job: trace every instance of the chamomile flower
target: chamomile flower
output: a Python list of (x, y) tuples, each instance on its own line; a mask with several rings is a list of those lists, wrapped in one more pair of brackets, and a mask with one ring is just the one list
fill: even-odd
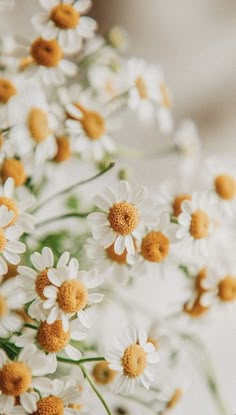
[(4, 107), (7, 104), (11, 97), (15, 96), (17, 93), (17, 86), (14, 80), (14, 78), (8, 78), (1, 74), (0, 75), (0, 108)]
[(87, 256), (97, 268), (99, 272), (107, 274), (108, 276), (112, 278), (112, 282), (116, 281), (125, 284), (129, 279), (130, 275), (131, 267), (129, 263), (129, 256), (126, 250), (120, 255), (116, 254), (114, 250), (114, 245), (112, 245), (106, 249), (100, 245), (99, 241), (92, 238), (89, 238), (87, 241), (86, 248)]
[(125, 329), (125, 334), (122, 340), (114, 338), (113, 341), (113, 347), (109, 353), (108, 351), (106, 358), (109, 363), (109, 367), (117, 372), (118, 372), (117, 376), (112, 386), (113, 391), (117, 393), (131, 394), (134, 393), (137, 388), (141, 383), (148, 390), (155, 378), (155, 374), (152, 365), (159, 362), (159, 356), (153, 344), (148, 342), (146, 333), (142, 330), (138, 331), (133, 327)]
[(91, 158), (96, 161), (102, 160), (106, 154), (114, 154), (116, 151), (116, 146), (111, 137), (112, 132), (117, 126), (114, 119), (110, 119), (108, 110), (104, 109), (99, 102), (92, 98), (87, 94), (84, 93), (77, 101), (67, 106), (66, 109), (68, 119), (66, 121), (66, 129), (69, 135), (73, 138), (75, 151), (81, 155), (85, 159)]
[(19, 287), (15, 279), (10, 279), (0, 284), (0, 337), (3, 338), (9, 337), (10, 333), (20, 330), (23, 324), (23, 320), (17, 311), (22, 308), (25, 302), (25, 297), (23, 292), (19, 290)]
[(81, 359), (81, 352), (76, 348), (69, 343), (72, 341), (81, 341), (86, 339), (87, 335), (86, 331), (77, 319), (75, 319), (69, 323), (69, 329), (65, 332), (62, 327), (62, 320), (57, 320), (53, 323), (49, 324), (45, 321), (41, 322), (37, 329), (25, 328), (19, 336), (15, 338), (15, 344), (19, 347), (23, 347), (29, 344), (37, 344), (42, 350), (51, 355), (52, 361), (54, 360), (55, 367), (57, 367), (57, 355), (59, 354), (65, 355), (71, 359), (76, 360)]
[[(43, 352), (38, 350), (35, 345), (30, 345), (22, 349), (17, 359), (12, 362), (1, 348), (0, 353), (0, 413), (12, 413), (13, 407), (15, 406), (16, 398), (17, 397), (20, 403), (27, 413), (29, 406), (31, 407), (32, 403), (30, 393), (30, 389), (35, 388), (39, 390), (48, 390), (50, 381), (46, 378), (41, 377), (47, 374), (53, 373), (55, 369), (51, 363), (51, 358)], [(36, 402), (32, 409), (37, 410)]]
[(102, 361), (95, 364), (92, 369), (92, 375), (96, 383), (100, 385), (100, 386), (104, 386), (111, 385), (114, 381), (117, 374), (117, 372), (113, 370), (109, 367), (109, 363), (106, 361)]
[(37, 14), (32, 18), (32, 22), (37, 31), (40, 33), (43, 38), (48, 40), (57, 39), (59, 43), (65, 52), (73, 53), (81, 49), (82, 45), (82, 40), (87, 38), (87, 39), (92, 37), (97, 26), (95, 20), (90, 17), (84, 16), (82, 15), (87, 12), (91, 5), (91, 0), (75, 0), (77, 1), (67, 0), (39, 0), (40, 5), (46, 10)]
[(119, 255), (120, 255), (126, 250), (128, 254), (134, 254), (135, 252), (134, 238), (145, 225), (152, 225), (156, 221), (154, 209), (154, 204), (152, 200), (147, 198), (146, 190), (143, 186), (137, 185), (132, 189), (126, 181), (121, 181), (118, 186), (117, 192), (115, 192), (110, 188), (106, 188), (103, 195), (98, 195), (94, 198), (96, 205), (104, 212), (96, 212), (89, 215), (88, 219), (92, 226), (93, 237), (100, 241), (101, 247), (108, 248), (114, 244), (114, 252)]
[(164, 183), (159, 187), (158, 192), (156, 198), (157, 202), (160, 207), (162, 211), (168, 212), (171, 215), (177, 218), (182, 211), (181, 205), (184, 200), (191, 200), (192, 196), (189, 190), (190, 184), (183, 181), (182, 179), (180, 184), (179, 181), (172, 182), (174, 181)]
[(178, 217), (178, 221), (179, 225), (176, 234), (176, 238), (181, 240), (185, 245), (190, 252), (191, 250), (197, 254), (206, 255), (209, 242), (216, 229), (215, 211), (213, 211), (211, 200), (207, 193), (199, 193), (195, 192), (197, 193), (193, 193), (191, 200), (184, 200), (181, 205), (182, 213)]
[(9, 123), (12, 127), (9, 134), (10, 138), (15, 144), (17, 152), (21, 157), (33, 152), (35, 153), (35, 163), (39, 164), (43, 162), (47, 159), (53, 158), (56, 153), (57, 148), (56, 144), (56, 140), (53, 132), (56, 127), (56, 120), (50, 112), (43, 90), (37, 87), (33, 87), (23, 91), (18, 95), (11, 99), (8, 106), (8, 119)]
[[(54, 268), (54, 258), (52, 250), (47, 247), (43, 247), (42, 253), (36, 252), (30, 256), (34, 269), (27, 266), (20, 265), (18, 268), (18, 272), (19, 274), (17, 278), (21, 287), (23, 291), (26, 295), (26, 302), (32, 302), (28, 310), (29, 315), (33, 318), (44, 321), (46, 319), (46, 315), (45, 311), (42, 306), (43, 302), (47, 299), (44, 295), (44, 291), (45, 287), (51, 285), (48, 275), (50, 269)], [(70, 256), (68, 252), (62, 254), (57, 263), (57, 269), (59, 273), (67, 264), (69, 260)]]
[[(27, 175), (24, 163), (22, 161), (15, 158), (11, 156), (6, 156), (8, 157), (4, 157), (1, 164), (0, 171), (0, 177), (3, 183), (4, 183), (10, 178), (14, 179), (14, 183), (15, 187), (19, 187), (24, 185), (26, 181), (27, 177)], [(13, 142), (11, 143), (15, 148), (15, 143)], [(10, 143), (10, 141), (11, 140), (7, 140), (7, 143)]]
[(41, 37), (37, 37), (31, 44), (29, 50), (29, 55), (20, 61), (20, 70), (28, 77), (32, 76), (36, 79), (38, 78), (44, 85), (60, 84), (64, 82), (66, 76), (75, 76), (77, 72), (77, 68), (76, 64), (64, 58), (64, 52), (58, 41), (55, 38), (48, 40)]
[(17, 225), (12, 225), (12, 221), (14, 218), (14, 212), (9, 210), (8, 210), (7, 206), (3, 205), (0, 208), (0, 274), (3, 275), (7, 273), (8, 267), (7, 263), (16, 265), (20, 262), (20, 258), (19, 254), (25, 253), (25, 243), (18, 241), (19, 237), (23, 234), (23, 230), (21, 226)]
[(8, 178), (2, 187), (0, 185), (0, 206), (4, 205), (11, 211), (13, 211), (14, 215), (11, 224), (15, 224), (16, 223), (22, 226), (24, 232), (31, 233), (34, 229), (34, 217), (26, 211), (31, 207), (32, 207), (35, 202), (35, 198), (24, 188), (18, 189), (17, 196), (18, 194), (18, 201), (16, 198), (14, 192), (15, 190), (14, 181), (12, 178)]
[(104, 295), (97, 293), (89, 293), (89, 290), (98, 287), (103, 282), (103, 278), (97, 274), (96, 270), (88, 271), (79, 271), (79, 262), (74, 258), (72, 258), (68, 265), (64, 266), (63, 269), (50, 269), (48, 272), (48, 278), (51, 284), (42, 290), (46, 300), (43, 305), (44, 309), (48, 310), (49, 314), (46, 320), (48, 324), (52, 324), (57, 320), (62, 320), (62, 326), (64, 331), (68, 331), (69, 327), (69, 322), (71, 318), (77, 316), (78, 319), (85, 328), (90, 328), (90, 322), (86, 308), (89, 304), (98, 303), (102, 301)]

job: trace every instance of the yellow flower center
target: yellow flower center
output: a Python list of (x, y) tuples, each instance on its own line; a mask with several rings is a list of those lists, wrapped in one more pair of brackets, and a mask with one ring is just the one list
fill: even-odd
[(198, 209), (193, 213), (191, 218), (190, 233), (193, 237), (195, 239), (199, 239), (206, 238), (209, 234), (210, 219), (208, 215), (204, 210)]
[(6, 246), (7, 240), (3, 229), (1, 227), (0, 230), (0, 253), (3, 252)]
[(112, 383), (116, 375), (116, 372), (108, 367), (108, 362), (104, 361), (105, 362), (100, 362), (95, 365), (93, 369), (93, 376), (96, 382), (100, 384), (106, 385)]
[(11, 264), (7, 264), (7, 272), (4, 276), (3, 281), (5, 281), (9, 279), (9, 278), (13, 278), (17, 276), (18, 275), (18, 271), (17, 270), (18, 265)]
[(177, 217), (182, 213), (182, 208), (181, 206), (183, 201), (187, 200), (191, 200), (191, 195), (187, 194), (180, 194), (178, 195), (177, 195), (172, 204), (174, 216)]
[(139, 213), (137, 207), (132, 204), (125, 202), (120, 202), (113, 205), (109, 211), (108, 218), (110, 224), (112, 229), (116, 232), (122, 235), (127, 235), (131, 233), (135, 230), (138, 225), (139, 221)]
[(5, 299), (1, 294), (0, 297), (0, 318), (4, 316), (7, 312), (7, 303)]
[(214, 185), (215, 183), (215, 189), (218, 195), (223, 199), (227, 200), (231, 200), (236, 197), (236, 181), (234, 177), (230, 175), (226, 174), (216, 176), (215, 180)]
[(50, 396), (40, 399), (37, 403), (37, 411), (32, 415), (63, 415), (64, 413), (64, 404), (61, 398), (54, 396)]
[(195, 283), (195, 287), (198, 294), (203, 294), (201, 293), (208, 291), (202, 285), (207, 276), (207, 268), (202, 268), (198, 273), (196, 277)]
[(10, 81), (6, 79), (0, 79), (0, 103), (6, 104), (12, 96), (16, 95), (17, 91), (13, 83)]
[(68, 345), (70, 338), (70, 333), (69, 331), (65, 332), (64, 331), (62, 327), (62, 323), (61, 320), (58, 320), (51, 324), (46, 323), (48, 322), (43, 322), (41, 323), (37, 333), (37, 340), (40, 345), (45, 351), (49, 353), (53, 353), (58, 352), (62, 350)]
[(46, 268), (45, 270), (41, 271), (38, 275), (35, 281), (35, 289), (38, 295), (42, 300), (46, 300), (46, 298), (43, 293), (44, 289), (48, 286), (52, 284), (51, 283), (48, 278), (48, 272)]
[(168, 90), (165, 84), (163, 82), (160, 86), (160, 90), (162, 97), (162, 103), (165, 108), (170, 109), (171, 105), (171, 101)]
[(68, 138), (69, 137), (63, 136), (59, 136), (61, 137), (57, 137), (57, 152), (54, 158), (55, 161), (59, 163), (63, 162), (70, 158), (71, 154), (70, 142)]
[(18, 213), (19, 214), (17, 206), (14, 200), (10, 198), (4, 196), (0, 196), (0, 206), (5, 205), (8, 209), (9, 210), (14, 212), (14, 216), (12, 220), (9, 224), (8, 226), (14, 224), (16, 221), (18, 217)]
[(200, 304), (200, 295), (195, 301), (191, 308), (188, 307), (188, 304), (185, 304), (184, 307), (184, 312), (186, 313), (193, 318), (197, 318), (200, 317), (208, 311), (209, 311), (209, 307), (205, 307)]
[(50, 133), (48, 118), (48, 117), (47, 113), (43, 110), (35, 107), (31, 109), (28, 115), (28, 127), (32, 138), (37, 144), (46, 140)]
[(167, 409), (173, 409), (179, 402), (183, 395), (183, 393), (182, 389), (178, 388), (177, 388), (171, 398), (168, 402), (166, 406)]
[(86, 287), (81, 281), (75, 280), (71, 280), (69, 281), (65, 281), (61, 286), (58, 291), (57, 300), (59, 306), (64, 312), (69, 313), (74, 313), (84, 309), (87, 304), (88, 298), (88, 292)]
[(147, 366), (147, 359), (146, 354), (142, 347), (138, 344), (132, 344), (126, 349), (122, 358), (122, 363), (124, 375), (133, 378), (140, 376), (145, 370)]
[(29, 388), (31, 384), (31, 380), (32, 380), (30, 368), (26, 364), (22, 362), (12, 362), (3, 366), (3, 367), (0, 371), (0, 389), (3, 394), (11, 396), (18, 396), (26, 392)]
[(143, 238), (141, 246), (141, 253), (144, 258), (148, 261), (153, 262), (157, 262), (157, 263), (161, 262), (168, 256), (170, 248), (170, 241), (163, 233), (159, 232), (151, 231)]
[(60, 4), (52, 8), (50, 15), (50, 19), (54, 22), (57, 27), (64, 30), (73, 29), (77, 26), (79, 22), (80, 16), (79, 12), (70, 4)]
[(114, 248), (114, 242), (111, 246), (106, 249), (106, 251), (108, 258), (115, 262), (116, 262), (121, 265), (122, 265), (126, 264), (127, 254), (126, 248), (122, 254), (119, 254), (121, 255), (115, 253)]
[(147, 99), (148, 97), (148, 92), (146, 84), (144, 80), (140, 75), (139, 77), (137, 77), (135, 81), (135, 85), (138, 91), (139, 95), (141, 99)]
[(10, 176), (14, 179), (15, 185), (16, 186), (20, 186), (24, 184), (26, 180), (26, 175), (25, 170), (23, 165), (19, 160), (13, 159), (8, 159), (4, 160), (2, 165), (1, 168), (1, 177), (4, 183)]
[(227, 302), (236, 300), (236, 278), (232, 276), (227, 276), (222, 280), (220, 282), (218, 288), (219, 290), (218, 295), (221, 300)]
[(54, 67), (58, 65), (61, 60), (63, 56), (63, 51), (56, 39), (48, 40), (43, 39), (41, 38), (37, 38), (32, 44), (30, 50), (31, 55), (36, 63), (39, 65), (49, 67)]
[(84, 404), (76, 404), (70, 403), (68, 406), (68, 408), (75, 409), (76, 411), (80, 411), (83, 407), (84, 409)]

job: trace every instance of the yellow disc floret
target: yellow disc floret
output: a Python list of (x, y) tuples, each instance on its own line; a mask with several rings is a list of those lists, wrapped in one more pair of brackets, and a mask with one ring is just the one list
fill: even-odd
[(59, 136), (61, 137), (57, 137), (57, 152), (54, 158), (55, 161), (59, 163), (63, 162), (69, 159), (71, 155), (71, 151), (70, 142), (68, 138), (69, 137), (63, 136)]
[(17, 91), (13, 83), (10, 81), (6, 79), (1, 79), (0, 77), (0, 103), (6, 104), (12, 96), (16, 95)]
[(111, 246), (106, 249), (106, 251), (108, 258), (115, 262), (116, 262), (121, 265), (122, 265), (126, 264), (127, 254), (126, 248), (122, 254), (116, 254), (114, 248), (114, 242)]
[(198, 209), (193, 213), (191, 217), (190, 232), (194, 239), (200, 239), (208, 237), (209, 233), (210, 221), (208, 214), (204, 211), (200, 209)]
[(37, 411), (32, 415), (63, 415), (64, 413), (64, 404), (61, 398), (54, 396), (50, 396), (40, 399), (37, 403)]
[(143, 374), (147, 366), (147, 359), (146, 354), (143, 348), (138, 344), (133, 344), (126, 348), (126, 349), (123, 355), (122, 360), (123, 371), (124, 375), (129, 376), (127, 377), (133, 378), (137, 377)]
[(68, 345), (70, 338), (70, 333), (69, 331), (65, 332), (62, 327), (62, 321), (57, 319), (54, 323), (50, 324), (46, 322), (42, 322), (39, 327), (37, 334), (37, 340), (40, 345), (46, 352), (50, 353), (54, 353), (58, 352), (62, 350)]
[(220, 281), (220, 282), (218, 286), (218, 295), (221, 300), (225, 302), (231, 301), (235, 301), (236, 299), (236, 278), (232, 276), (229, 275)]
[(18, 396), (26, 392), (29, 388), (31, 384), (31, 373), (30, 369), (25, 363), (21, 362), (10, 362), (12, 363), (5, 364), (0, 371), (0, 389), (3, 394), (11, 396)]
[(175, 198), (172, 205), (173, 209), (174, 216), (177, 217), (182, 213), (182, 208), (181, 206), (183, 201), (187, 200), (191, 200), (191, 195), (187, 194), (180, 194), (175, 197)]
[(32, 44), (30, 50), (31, 55), (34, 60), (38, 65), (48, 67), (54, 67), (58, 65), (61, 60), (63, 56), (63, 51), (58, 42), (56, 39), (48, 40), (41, 38), (37, 38)]
[(87, 304), (88, 298), (88, 292), (86, 287), (81, 281), (75, 280), (70, 280), (65, 282), (59, 287), (57, 298), (57, 302), (59, 306), (64, 312), (69, 313), (74, 313), (84, 309)]
[(42, 300), (46, 300), (46, 298), (43, 293), (44, 289), (48, 286), (52, 284), (51, 283), (48, 278), (48, 272), (46, 268), (45, 270), (41, 271), (36, 278), (35, 283), (35, 289), (38, 295)]
[(8, 309), (7, 304), (5, 297), (4, 298), (1, 294), (0, 296), (0, 319), (6, 314)]
[(157, 262), (157, 263), (162, 261), (168, 256), (170, 247), (170, 241), (167, 236), (160, 232), (150, 231), (143, 239), (141, 245), (141, 253), (144, 259), (151, 262)]
[(106, 385), (112, 383), (116, 375), (116, 372), (113, 370), (109, 368), (108, 362), (104, 361), (105, 362), (100, 362), (95, 365), (93, 369), (93, 376), (96, 382), (100, 384)]
[(1, 167), (0, 172), (1, 177), (4, 183), (10, 176), (14, 179), (15, 185), (16, 187), (20, 186), (24, 184), (26, 180), (26, 175), (25, 170), (23, 165), (20, 160), (14, 159), (5, 159)]
[(236, 181), (234, 177), (228, 174), (224, 174), (217, 176), (214, 183), (217, 194), (223, 199), (227, 200), (231, 200), (235, 198), (236, 196)]
[(127, 235), (131, 233), (135, 230), (138, 225), (139, 221), (139, 213), (137, 207), (132, 204), (125, 202), (121, 202), (112, 206), (109, 211), (108, 218), (111, 228), (116, 232), (122, 235)]
[(80, 16), (78, 12), (71, 4), (63, 3), (64, 4), (59, 4), (54, 7), (53, 8), (50, 13), (50, 19), (54, 22), (57, 27), (64, 30), (73, 29), (77, 26), (79, 22)]

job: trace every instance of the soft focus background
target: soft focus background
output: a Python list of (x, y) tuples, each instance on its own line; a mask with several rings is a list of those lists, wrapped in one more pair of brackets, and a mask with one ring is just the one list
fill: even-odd
[[(203, 143), (205, 154), (234, 155), (236, 148), (236, 119), (235, 115), (236, 101), (236, 2), (232, 0), (165, 0), (94, 0), (93, 14), (98, 21), (102, 32), (116, 24), (124, 26), (130, 33), (130, 54), (158, 63), (163, 66), (167, 82), (173, 94), (173, 112), (177, 122), (183, 118), (192, 118), (197, 124)], [(222, 320), (213, 326), (211, 332), (204, 335), (215, 366), (222, 394), (229, 409), (229, 415), (236, 414), (236, 324), (226, 325)], [(205, 386), (200, 380), (197, 374), (193, 371), (191, 386), (181, 408), (176, 410), (175, 415), (219, 415)], [(16, 33), (30, 39), (33, 30), (28, 23), (30, 17), (38, 7), (37, 0), (16, 0), (16, 11), (0, 17), (0, 33)], [(136, 176), (140, 181), (153, 186), (164, 176), (172, 176), (174, 172), (172, 163), (146, 162), (135, 164)], [(123, 142), (136, 144), (142, 149), (144, 133), (145, 135), (145, 146), (149, 145), (152, 150), (157, 138), (152, 129), (148, 130), (139, 128), (134, 119), (129, 119), (122, 137)], [(144, 304), (153, 300), (157, 304), (161, 299), (163, 291), (159, 292), (157, 287), (156, 292), (151, 292), (151, 297), (143, 299)], [(54, 187), (60, 187), (64, 175), (62, 170), (58, 172), (59, 184)], [(139, 292), (140, 296), (145, 286), (145, 282), (140, 282)], [(169, 285), (168, 290), (173, 295), (175, 287)], [(133, 415), (140, 415), (140, 409), (135, 409)]]

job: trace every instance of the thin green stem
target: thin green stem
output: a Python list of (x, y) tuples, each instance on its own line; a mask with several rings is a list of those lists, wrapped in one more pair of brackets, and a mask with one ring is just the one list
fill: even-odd
[(74, 184), (62, 190), (57, 193), (52, 195), (48, 198), (43, 201), (37, 205), (33, 211), (33, 213), (37, 212), (39, 210), (47, 204), (55, 200), (55, 198), (66, 195), (67, 194), (74, 190), (76, 188), (83, 185), (88, 183), (98, 178), (107, 172), (112, 168), (114, 167), (115, 163), (113, 162), (111, 162), (107, 167), (95, 175), (89, 178), (82, 181), (77, 182)]
[(93, 357), (83, 358), (78, 360), (74, 360), (61, 357), (57, 356), (57, 360), (60, 362), (71, 364), (78, 365), (86, 363), (91, 362), (105, 361), (105, 358), (103, 357)]
[(24, 325), (24, 327), (29, 328), (36, 330), (39, 329), (37, 327), (31, 324), (27, 323)]
[(76, 212), (73, 212), (69, 213), (53, 217), (45, 220), (36, 224), (36, 228), (39, 228), (52, 223), (62, 220), (70, 218), (86, 218), (91, 212), (80, 213)]

